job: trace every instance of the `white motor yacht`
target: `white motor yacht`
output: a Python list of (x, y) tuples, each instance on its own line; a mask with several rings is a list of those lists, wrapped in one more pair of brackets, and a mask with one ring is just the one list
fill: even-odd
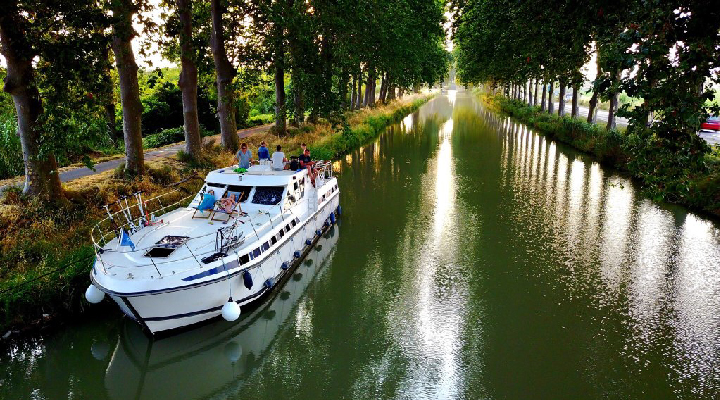
[[(139, 323), (143, 330), (152, 335), (198, 324), (220, 316), (231, 321), (238, 318), (242, 307), (259, 300), (277, 286), (292, 272), (325, 230), (335, 223), (339, 208), (339, 188), (330, 163), (319, 162), (315, 164), (316, 178), (313, 186), (308, 169), (274, 171), (267, 165), (255, 165), (246, 170), (230, 167), (209, 172), (199, 193), (169, 204), (160, 197), (144, 200), (136, 193), (136, 205), (130, 206), (126, 199), (125, 206), (99, 223), (93, 231), (97, 258), (90, 274), (92, 283), (85, 292), (89, 302), (99, 302), (106, 295), (116, 302), (125, 314)], [(149, 209), (154, 204), (161, 208), (159, 212), (149, 216)], [(104, 232), (101, 226), (113, 227)]]

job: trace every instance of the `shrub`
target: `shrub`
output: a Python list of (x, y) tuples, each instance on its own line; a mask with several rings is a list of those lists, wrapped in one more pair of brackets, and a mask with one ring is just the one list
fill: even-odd
[(246, 125), (250, 127), (268, 124), (274, 122), (275, 118), (274, 114), (258, 114), (254, 116), (252, 116), (247, 120), (247, 124)]
[(16, 133), (17, 131), (17, 123), (15, 118), (0, 118), (0, 179), (8, 178), (20, 175), (24, 173), (24, 167), (20, 140)]

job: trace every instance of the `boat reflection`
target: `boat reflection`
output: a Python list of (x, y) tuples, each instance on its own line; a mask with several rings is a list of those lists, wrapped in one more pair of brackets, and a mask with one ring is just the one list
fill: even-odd
[(317, 243), (284, 286), (270, 298), (235, 323), (219, 321), (188, 332), (164, 339), (154, 341), (146, 336), (132, 320), (125, 323), (105, 376), (105, 387), (111, 399), (149, 399), (168, 398), (196, 399), (236, 393), (242, 388), (244, 382), (257, 367), (261, 365), (279, 332), (291, 325), (288, 321), (294, 313), (298, 313), (298, 306), (310, 284), (327, 270), (326, 266), (331, 263), (339, 233), (339, 226), (332, 227)]

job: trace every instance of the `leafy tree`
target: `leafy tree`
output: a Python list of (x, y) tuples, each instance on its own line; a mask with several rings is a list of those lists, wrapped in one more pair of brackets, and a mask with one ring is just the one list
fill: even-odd
[(98, 132), (97, 121), (103, 121), (99, 100), (107, 95), (101, 72), (107, 69), (107, 39), (103, 31), (108, 24), (107, 18), (93, 1), (22, 1), (5, 3), (0, 14), (0, 41), (7, 66), (7, 73), (3, 89), (12, 96), (17, 114), (17, 130), (22, 148), (25, 171), (24, 194), (54, 198), (61, 195), (61, 187), (57, 169), (57, 160), (86, 144), (93, 132)]

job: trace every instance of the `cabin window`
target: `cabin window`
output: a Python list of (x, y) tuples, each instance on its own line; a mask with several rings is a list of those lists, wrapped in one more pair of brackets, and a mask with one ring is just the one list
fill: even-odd
[(285, 188), (284, 186), (257, 186), (252, 201), (253, 204), (270, 205), (276, 205), (281, 201), (283, 192)]
[(207, 189), (214, 188), (224, 189), (227, 185), (218, 183), (217, 183), (207, 182), (205, 186), (209, 188)]
[(289, 232), (291, 228), (290, 229), (290, 225), (286, 225), (285, 230), (285, 232)]
[(166, 236), (161, 239), (149, 250), (145, 254), (145, 256), (150, 257), (167, 257), (178, 248), (183, 246), (190, 238), (186, 236)]
[(292, 228), (293, 227), (297, 226), (296, 225), (296, 221), (295, 220), (291, 221)]
[(262, 246), (261, 245), (263, 251), (265, 251), (269, 249), (269, 244), (266, 240), (266, 242), (264, 242)]
[(253, 258), (256, 258), (260, 256), (261, 252), (260, 248), (257, 248), (252, 251)]
[(274, 235), (271, 239), (271, 245), (275, 245), (277, 242), (277, 237), (275, 236)]
[(238, 202), (242, 202), (246, 201), (249, 197), (252, 187), (250, 186), (228, 185), (227, 190), (225, 197), (230, 197), (230, 195), (235, 195)]
[(145, 256), (153, 258), (160, 257), (168, 257), (171, 253), (175, 251), (175, 249), (174, 248), (170, 248), (154, 247), (145, 253)]
[(239, 264), (242, 265), (243, 265), (249, 262), (250, 258), (248, 254), (245, 254), (239, 258)]
[(283, 237), (285, 232), (283, 231), (285, 230), (280, 230), (278, 235), (280, 239), (281, 238)]
[(296, 181), (294, 184), (294, 189), (297, 190), (298, 188), (298, 184)]

